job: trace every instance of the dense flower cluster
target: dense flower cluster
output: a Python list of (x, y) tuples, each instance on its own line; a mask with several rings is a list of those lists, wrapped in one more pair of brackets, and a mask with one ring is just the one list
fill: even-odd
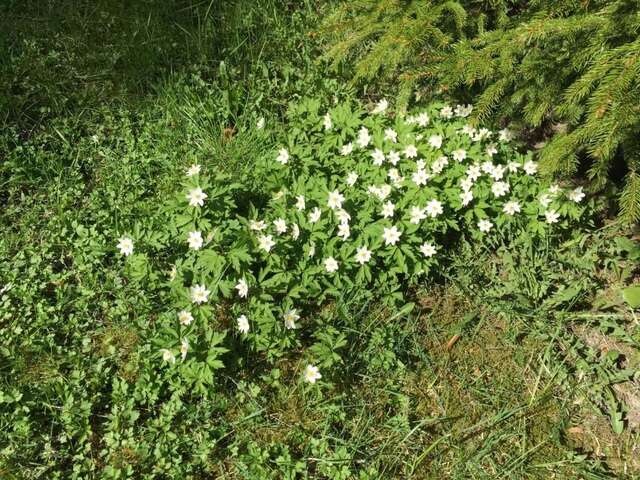
[[(176, 298), (178, 335), (173, 335), (175, 346), (164, 345), (160, 351), (165, 361), (175, 363), (178, 353), (184, 361), (191, 346), (186, 338), (197, 333), (195, 318), (212, 314), (208, 304), (233, 297), (236, 333), (252, 341), (256, 349), (269, 349), (275, 338), (288, 339), (301, 324), (300, 309), (310, 302), (318, 302), (353, 288), (368, 286), (392, 294), (402, 285), (437, 267), (446, 253), (444, 245), (458, 234), (482, 241), (489, 236), (524, 228), (534, 235), (545, 235), (581, 215), (582, 188), (566, 189), (539, 181), (532, 156), (520, 154), (509, 145), (513, 138), (507, 128), (498, 132), (470, 126), (465, 120), (474, 108), (470, 105), (434, 105), (408, 117), (388, 115), (388, 103), (382, 100), (369, 115), (343, 104), (322, 113), (317, 102), (302, 103), (294, 113), (300, 124), (283, 139), (272, 155), (258, 161), (254, 173), (272, 197), (265, 209), (251, 211), (250, 218), (240, 217), (229, 199), (221, 210), (222, 185), (209, 185), (197, 164), (187, 170), (186, 204), (180, 202), (182, 225), (177, 225), (192, 253), (171, 272)], [(308, 364), (302, 376), (310, 384), (321, 378), (318, 367)], [(124, 236), (117, 245), (124, 256), (133, 253), (133, 240)]]

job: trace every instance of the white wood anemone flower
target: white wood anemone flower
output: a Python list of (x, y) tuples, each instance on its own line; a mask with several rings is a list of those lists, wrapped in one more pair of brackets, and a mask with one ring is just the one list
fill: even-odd
[(315, 384), (317, 380), (321, 379), (322, 377), (317, 366), (316, 366), (310, 364), (305, 367), (303, 374), (304, 381), (308, 383)]
[(134, 247), (133, 241), (131, 238), (127, 237), (123, 237), (119, 239), (119, 242), (116, 247), (117, 247), (122, 255), (127, 256), (131, 255), (133, 253)]

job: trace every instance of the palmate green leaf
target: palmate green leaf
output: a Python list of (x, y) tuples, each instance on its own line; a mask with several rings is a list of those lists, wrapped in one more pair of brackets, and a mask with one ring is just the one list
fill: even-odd
[(207, 363), (203, 362), (191, 361), (182, 365), (181, 372), (185, 379), (192, 382), (194, 391), (201, 395), (206, 394), (206, 390), (215, 384), (215, 378), (213, 372), (214, 368)]
[(272, 291), (279, 292), (284, 292), (287, 290), (286, 288), (289, 284), (291, 280), (291, 275), (286, 272), (279, 272), (265, 280), (261, 282), (261, 287)]
[(270, 297), (265, 299), (260, 299), (265, 303), (261, 303), (252, 308), (252, 317), (257, 323), (262, 334), (267, 335), (271, 333), (274, 329), (277, 321), (270, 306), (270, 302), (274, 299)]
[(200, 271), (209, 278), (220, 278), (222, 275), (227, 262), (224, 257), (212, 249), (206, 249), (201, 251), (198, 257), (198, 266)]
[(127, 273), (129, 277), (133, 280), (137, 282), (141, 282), (150, 275), (152, 271), (146, 254), (140, 253), (136, 253), (131, 255), (127, 262)]
[(240, 272), (242, 268), (242, 264), (248, 264), (252, 261), (253, 257), (249, 254), (249, 250), (248, 246), (243, 245), (232, 249), (227, 253), (227, 260), (231, 262), (232, 265), (236, 272)]
[(168, 343), (172, 346), (179, 344), (180, 334), (176, 329), (169, 325), (164, 325), (158, 332), (157, 336), (151, 340), (152, 344), (159, 348), (166, 347)]

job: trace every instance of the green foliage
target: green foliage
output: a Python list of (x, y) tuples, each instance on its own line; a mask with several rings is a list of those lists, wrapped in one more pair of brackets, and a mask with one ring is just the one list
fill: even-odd
[[(51, 121), (76, 119), (76, 130), (96, 119), (93, 114), (106, 104), (131, 106), (153, 98), (191, 95), (189, 99), (179, 98), (180, 105), (211, 109), (201, 121), (207, 121), (210, 128), (232, 127), (244, 111), (261, 108), (274, 113), (283, 111), (291, 97), (300, 94), (302, 85), (318, 90), (323, 77), (312, 73), (315, 43), (304, 37), (306, 26), (317, 14), (317, 6), (303, 2), (292, 2), (240, 0), (230, 3), (188, 0), (148, 0), (143, 2), (72, 0), (52, 2), (8, 0), (0, 5), (0, 30), (7, 33), (0, 38), (0, 81), (4, 87), (0, 93), (0, 128), (16, 128), (22, 136), (30, 135)], [(204, 96), (204, 86), (218, 86), (216, 104)], [(171, 94), (162, 92), (162, 88), (175, 89)], [(56, 125), (59, 131), (65, 131), (67, 126)], [(183, 82), (175, 82), (176, 77), (184, 77)]]
[[(411, 277), (417, 262), (405, 257), (406, 273), (398, 272), (389, 246), (371, 265), (371, 279), (350, 286), (346, 283), (356, 270), (346, 256), (334, 277), (326, 273), (319, 254), (330, 247), (320, 238), (314, 262), (306, 262), (327, 300), (310, 299), (297, 275), (302, 242), (312, 235), (335, 235), (335, 214), (323, 206), (330, 181), (342, 186), (347, 166), (361, 168), (361, 179), (382, 180), (384, 169), (371, 165), (370, 150), (355, 148), (348, 159), (335, 153), (346, 127), (354, 137), (362, 122), (370, 126), (371, 146), (380, 140), (380, 129), (402, 124), (408, 119), (366, 115), (351, 93), (314, 64), (314, 41), (304, 30), (319, 12), (315, 3), (241, 0), (235, 2), (3, 1), (0, 73), (3, 88), (0, 166), (0, 477), (9, 479), (142, 478), (234, 479), (527, 478), (615, 478), (636, 472), (632, 397), (625, 395), (629, 370), (637, 370), (637, 323), (620, 292), (633, 286), (639, 258), (637, 242), (606, 229), (584, 237), (577, 225), (589, 226), (597, 197), (579, 203), (545, 196), (546, 182), (505, 171), (505, 178), (526, 190), (532, 209), (482, 235), (453, 203), (461, 187), (444, 194), (444, 213), (422, 222), (421, 233), (442, 242), (427, 275)], [(511, 144), (481, 131), (453, 132), (465, 122), (459, 118), (440, 118), (433, 106), (431, 127), (443, 128), (447, 141), (460, 142), (471, 158), (486, 158), (488, 144), (496, 142), (495, 163), (528, 160)], [(277, 244), (269, 254), (255, 249), (256, 232), (247, 232), (248, 220), (286, 217), (287, 226), (300, 221), (300, 243), (271, 231)], [(357, 184), (344, 203), (352, 217), (352, 240), (379, 219), (379, 207)], [(323, 207), (322, 224), (310, 233), (299, 219), (289, 177), (304, 179), (309, 202)], [(192, 304), (184, 293), (195, 277), (210, 283), (218, 301), (195, 307), (191, 325), (179, 325), (177, 307)], [(501, 217), (504, 198), (494, 198), (484, 173), (473, 191), (486, 214)], [(451, 159), (426, 187), (439, 195), (459, 179), (461, 165)], [(206, 247), (189, 251), (184, 234), (192, 221), (204, 226)], [(199, 213), (186, 206), (185, 194), (198, 183), (209, 195)], [(300, 329), (281, 334), (284, 308), (298, 308)], [(582, 325), (606, 337), (609, 354), (579, 335)], [(114, 247), (123, 233), (136, 239), (133, 254), (123, 260)], [(237, 299), (236, 272), (254, 275), (247, 299)], [(549, 199), (564, 215), (552, 226), (539, 214)], [(235, 320), (251, 303), (249, 334), (238, 333)], [(439, 157), (416, 135), (418, 149), (431, 169)], [(322, 376), (311, 386), (301, 379), (309, 362), (315, 362)], [(310, 94), (337, 100), (331, 107), (298, 99)], [(274, 161), (283, 146), (292, 154), (286, 168)], [(191, 164), (202, 165), (202, 175), (185, 179), (184, 170)], [(370, 288), (383, 273), (394, 288)], [(325, 132), (323, 113), (334, 115), (335, 130)], [(401, 131), (415, 135), (420, 129), (411, 121)], [(403, 172), (414, 160), (401, 159), (397, 167)], [(288, 187), (279, 201), (272, 197), (282, 185)], [(527, 233), (528, 243), (513, 239), (516, 232)], [(572, 432), (578, 425), (584, 432), (580, 443)], [(337, 274), (343, 288), (331, 288)], [(256, 298), (259, 289), (274, 298)]]
[[(615, 243), (608, 243), (598, 236), (585, 233), (576, 233), (572, 239), (559, 245), (541, 244), (533, 245), (528, 237), (515, 238), (512, 246), (498, 246), (499, 261), (486, 269), (484, 273), (476, 272), (470, 277), (461, 275), (451, 280), (470, 293), (478, 281), (494, 286), (484, 290), (479, 301), (488, 306), (490, 310), (505, 316), (511, 322), (524, 322), (519, 331), (541, 339), (547, 344), (543, 356), (551, 374), (562, 388), (577, 388), (586, 401), (609, 416), (611, 430), (622, 434), (624, 424), (625, 396), (619, 394), (616, 386), (624, 382), (632, 382), (640, 359), (632, 352), (629, 364), (623, 360), (623, 351), (633, 352), (638, 344), (637, 334), (630, 333), (628, 316), (623, 313), (635, 307), (624, 305), (625, 294), (620, 294), (616, 285), (625, 285), (635, 274), (640, 253), (640, 245), (623, 237), (617, 238)], [(479, 254), (471, 248), (454, 260), (460, 268)], [(602, 267), (611, 273), (610, 285), (602, 283), (598, 273)], [(594, 310), (581, 310), (591, 303), (595, 306)], [(622, 292), (633, 291), (637, 287), (626, 287)], [(612, 342), (605, 346), (602, 342)]]
[[(326, 23), (330, 45), (325, 56), (337, 64), (356, 55), (355, 79), (366, 77), (370, 80), (381, 70), (376, 65), (390, 60), (386, 78), (399, 76), (402, 85), (400, 98), (405, 104), (411, 90), (418, 86), (433, 88), (466, 98), (470, 91), (479, 93), (474, 117), (480, 121), (505, 117), (533, 128), (552, 127), (552, 138), (540, 152), (541, 164), (546, 173), (560, 175), (576, 175), (582, 153), (586, 153), (591, 161), (588, 177), (594, 190), (602, 189), (608, 181), (615, 161), (622, 158), (629, 172), (619, 200), (621, 218), (628, 222), (640, 220), (640, 209), (637, 182), (637, 136), (640, 114), (640, 44), (637, 39), (640, 26), (638, 5), (635, 0), (605, 0), (594, 2), (532, 2), (526, 6), (513, 2), (497, 2), (481, 6), (476, 2), (391, 2), (373, 0), (342, 5)], [(482, 29), (478, 24), (478, 9), (492, 20)], [(450, 22), (441, 13), (451, 9), (453, 3), (457, 13)]]
[(344, 2), (325, 20), (324, 33), (330, 43), (323, 57), (336, 67), (346, 59), (357, 58), (354, 73), (355, 81), (380, 82), (381, 78), (395, 84), (395, 76), (401, 75), (400, 106), (406, 105), (414, 87), (433, 76), (431, 72), (424, 69), (424, 64), (439, 61), (453, 42), (470, 34), (474, 34), (486, 27), (487, 22), (491, 24), (502, 21), (506, 8), (506, 2), (495, 2), (486, 10), (477, 7), (466, 9), (464, 3), (453, 1), (378, 1), (362, 0), (354, 2)]
[[(147, 230), (136, 226), (131, 234), (123, 233), (118, 247), (125, 256), (128, 278), (145, 281), (155, 296), (172, 298), (167, 312), (159, 315), (154, 343), (170, 365), (182, 354), (179, 370), (200, 371), (196, 389), (212, 383), (214, 378), (207, 366), (212, 351), (209, 339), (217, 331), (226, 333), (237, 329), (250, 349), (275, 360), (299, 343), (298, 327), (320, 341), (311, 349), (310, 368), (320, 365), (330, 367), (341, 360), (335, 351), (345, 345), (343, 337), (329, 326), (320, 333), (298, 321), (312, 306), (367, 290), (392, 305), (404, 301), (403, 290), (425, 278), (438, 278), (449, 254), (457, 248), (456, 237), (479, 242), (513, 238), (525, 232), (533, 240), (554, 241), (554, 227), (567, 228), (585, 212), (582, 190), (563, 190), (557, 185), (549, 186), (535, 179), (536, 164), (510, 147), (508, 131), (500, 132), (499, 144), (492, 141), (492, 131), (464, 128), (468, 108), (435, 104), (406, 118), (388, 118), (384, 101), (368, 116), (356, 105), (344, 102), (326, 110), (318, 100), (312, 99), (291, 105), (285, 130), (277, 142), (287, 147), (265, 154), (243, 180), (234, 183), (230, 175), (214, 172), (212, 177), (196, 163), (187, 170), (183, 188)], [(147, 258), (168, 259), (155, 268), (163, 272), (171, 271), (168, 285), (150, 271)], [(221, 313), (209, 305), (222, 303), (227, 306)]]

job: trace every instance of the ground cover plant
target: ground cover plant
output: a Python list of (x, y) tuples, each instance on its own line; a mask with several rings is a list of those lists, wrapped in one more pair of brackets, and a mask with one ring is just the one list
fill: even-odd
[(371, 98), (331, 77), (320, 62), (316, 31), (332, 4), (261, 0), (257, 2), (59, 2), (3, 2), (0, 77), (3, 86), (0, 149), (0, 478), (61, 478), (329, 478), (633, 478), (640, 469), (636, 457), (639, 429), (637, 294), (639, 254), (637, 231), (622, 229), (607, 216), (610, 198), (582, 191), (572, 182), (542, 176), (523, 141), (502, 125), (470, 126), (473, 109), (440, 96), (421, 99), (403, 117), (389, 91), (380, 90)]
[[(170, 261), (155, 267), (161, 272), (168, 272), (173, 308), (161, 317), (158, 342), (163, 359), (173, 365), (181, 355), (184, 369), (201, 371), (201, 383), (213, 383), (212, 368), (222, 368), (219, 345), (229, 329), (221, 329), (220, 317), (236, 316), (236, 328), (257, 351), (266, 351), (268, 356), (281, 356), (283, 348), (297, 343), (292, 332), (300, 326), (301, 308), (309, 304), (322, 305), (327, 299), (351, 295), (357, 289), (372, 289), (382, 300), (402, 306), (405, 289), (420, 280), (437, 278), (449, 251), (458, 247), (455, 236), (477, 243), (495, 235), (507, 239), (528, 233), (532, 245), (542, 239), (554, 243), (554, 227), (568, 227), (583, 216), (586, 202), (582, 187), (562, 188), (557, 184), (549, 185), (537, 179), (537, 163), (510, 148), (511, 134), (507, 129), (495, 133), (485, 128), (474, 129), (465, 122), (473, 106), (434, 104), (407, 117), (388, 118), (386, 100), (381, 100), (369, 116), (358, 105), (342, 104), (321, 112), (322, 104), (317, 99), (291, 105), (284, 137), (278, 139), (284, 147), (257, 160), (250, 176), (235, 184), (228, 175), (218, 174), (211, 179), (198, 163), (187, 168), (185, 187), (167, 207), (168, 213), (158, 223), (168, 226), (168, 230), (136, 228), (136, 235), (123, 234), (117, 245), (132, 278), (157, 280), (162, 274), (151, 274), (155, 257)], [(318, 362), (329, 367), (341, 358), (333, 351), (344, 345), (343, 335), (335, 331), (336, 338), (327, 337), (332, 348), (319, 350)], [(322, 376), (313, 362), (305, 369), (305, 378), (311, 383)], [(225, 311), (217, 314), (211, 306), (225, 301)], [(168, 244), (174, 247), (167, 252), (148, 249)], [(186, 362), (191, 351), (201, 362)], [(255, 202), (264, 202), (266, 206), (255, 208)], [(267, 198), (255, 197), (256, 189)], [(261, 119), (255, 129), (265, 128)]]

